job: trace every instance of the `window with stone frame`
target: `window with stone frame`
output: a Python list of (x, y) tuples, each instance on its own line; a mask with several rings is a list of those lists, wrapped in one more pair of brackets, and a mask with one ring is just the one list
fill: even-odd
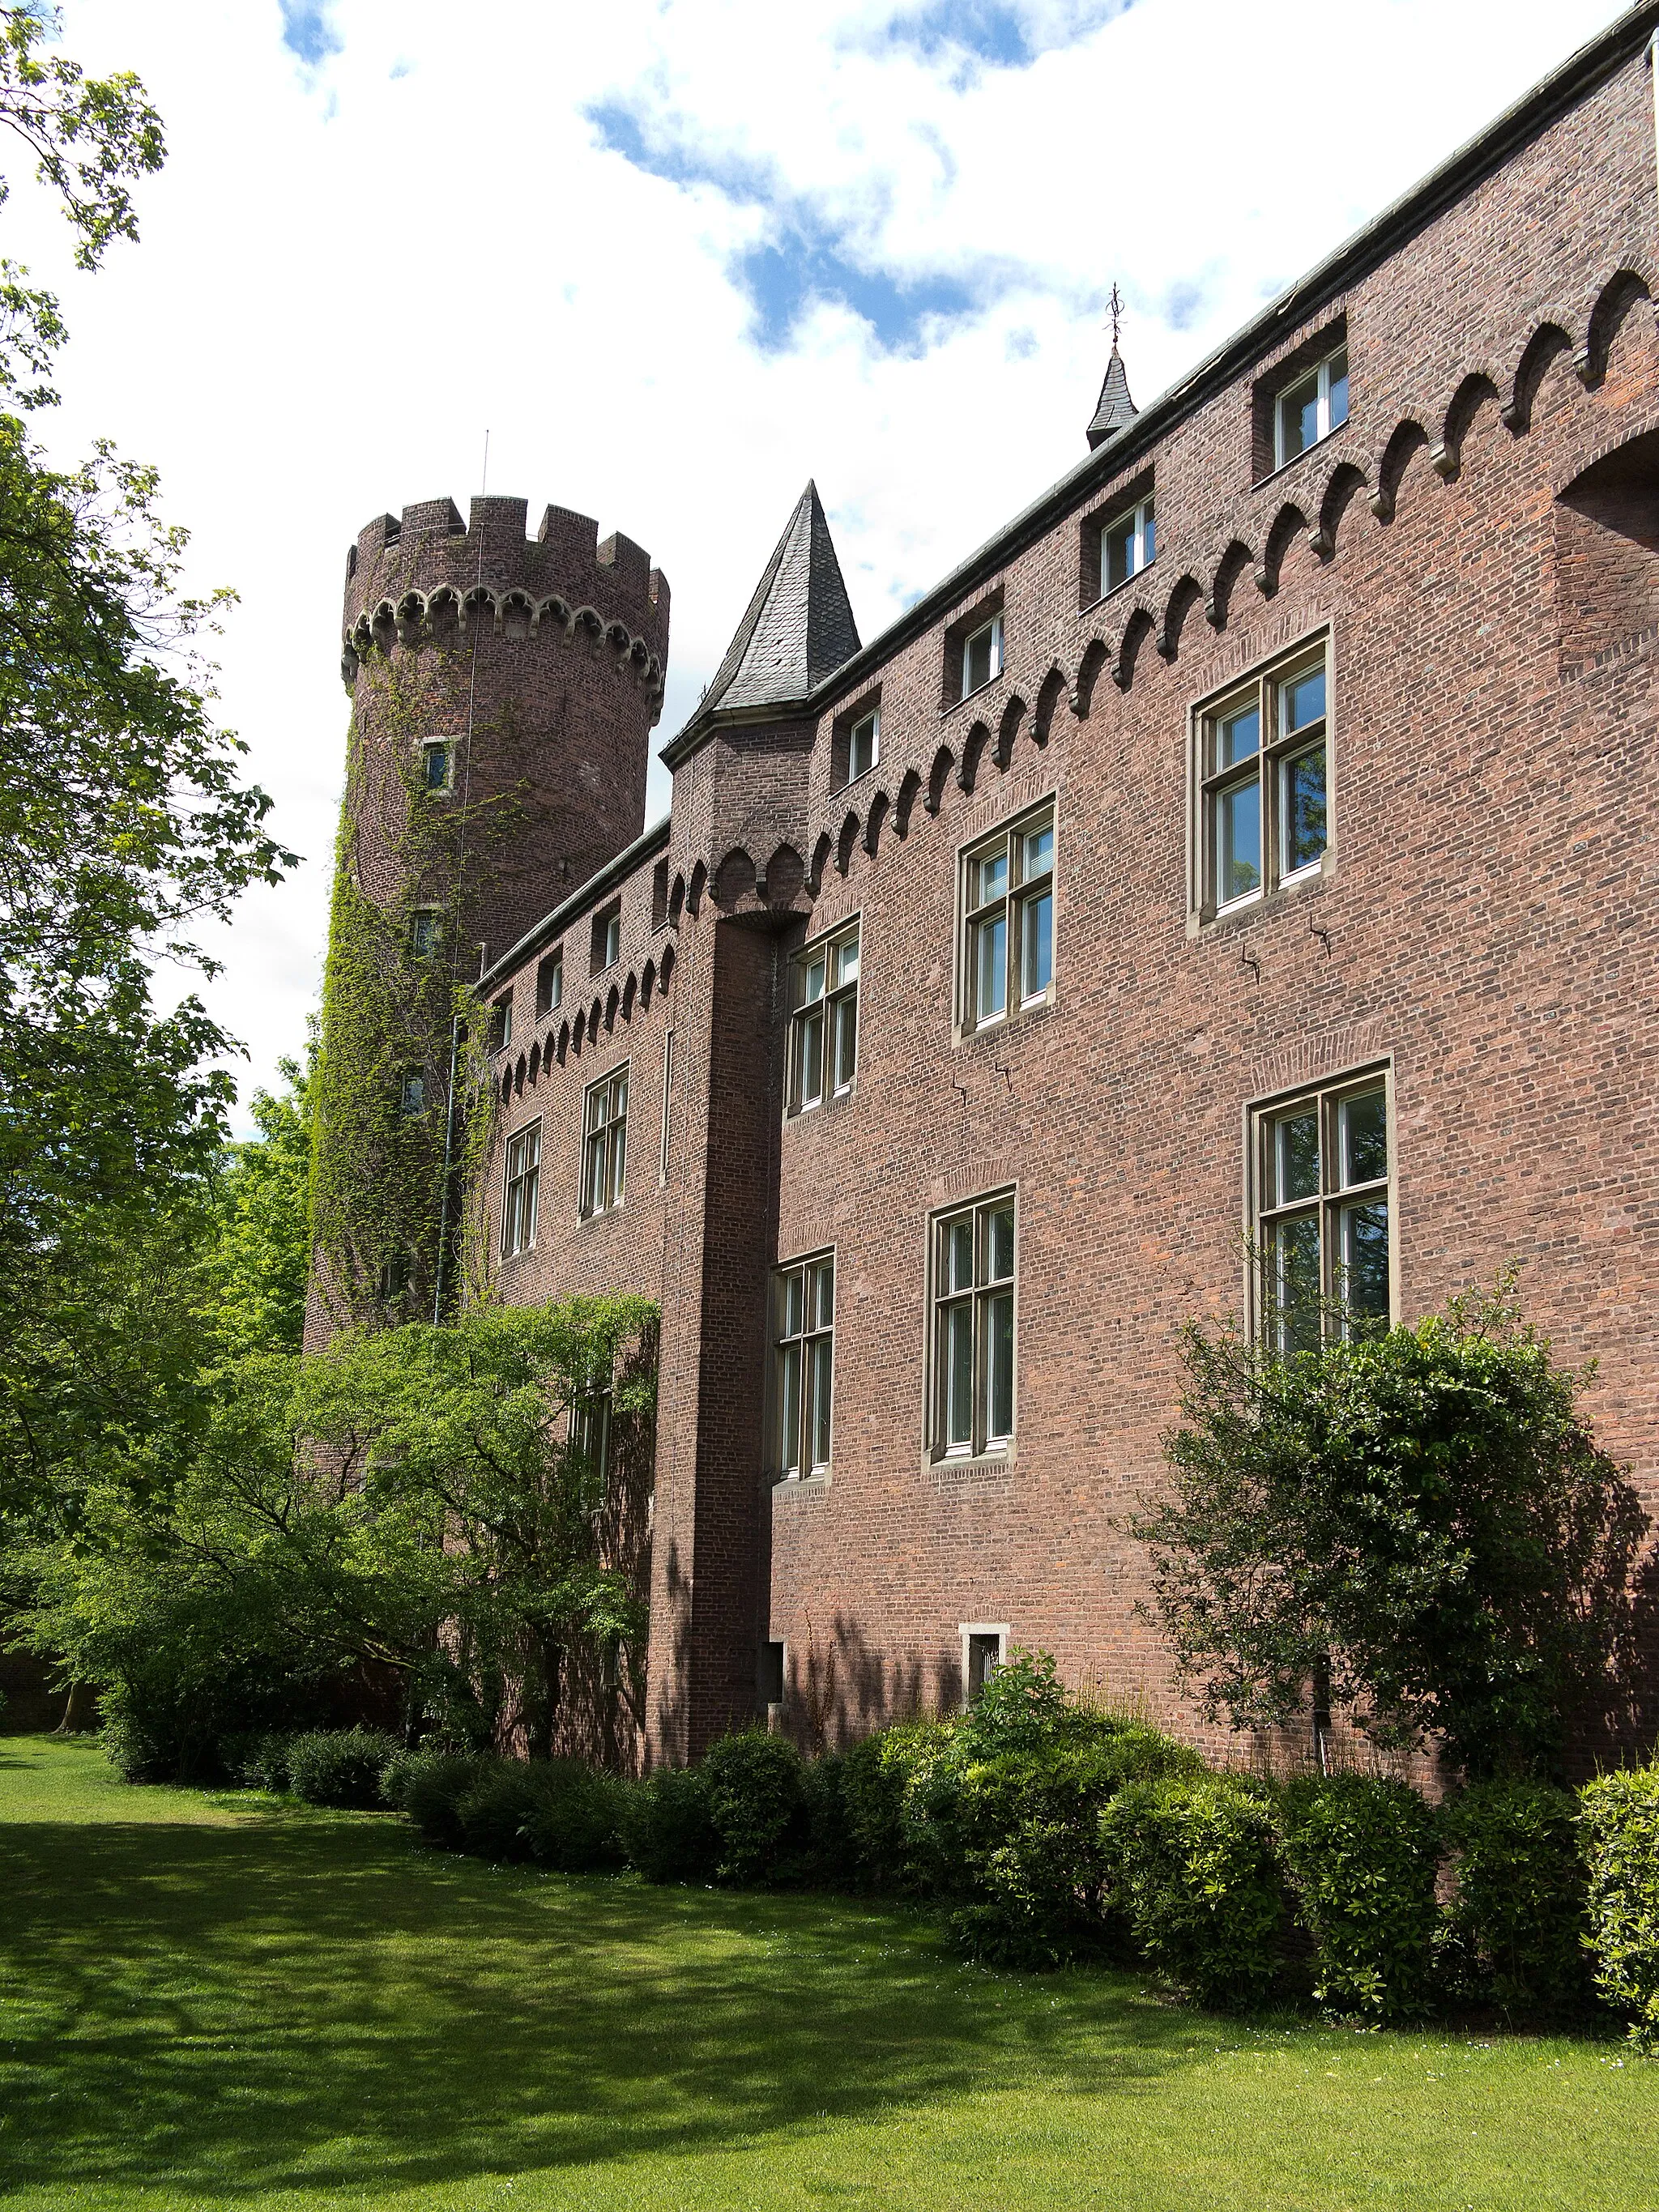
[(627, 1063), (588, 1087), (584, 1096), (582, 1170), (580, 1209), (583, 1217), (592, 1217), (621, 1206), (625, 1188), (629, 1071)]
[(793, 1116), (850, 1092), (856, 1075), (860, 927), (856, 919), (805, 947), (789, 963), (792, 1009), (788, 1056), (788, 1111)]
[(1259, 899), (1320, 870), (1329, 841), (1330, 740), (1328, 640), (1298, 647), (1206, 705), (1194, 717), (1197, 808), (1195, 909), (1205, 920)]
[(1054, 876), (1055, 849), (1054, 801), (1050, 798), (963, 851), (959, 866), (958, 1010), (962, 1032), (981, 1030), (1048, 1002), (1054, 993)]
[(1265, 1340), (1285, 1354), (1391, 1322), (1394, 1314), (1391, 1239), (1394, 1180), (1389, 1070), (1377, 1068), (1325, 1084), (1251, 1109), (1252, 1234), (1257, 1317)]
[(775, 1445), (776, 1471), (785, 1479), (798, 1479), (827, 1470), (832, 1453), (835, 1297), (835, 1257), (830, 1251), (791, 1262), (775, 1271), (773, 1285)]
[(1017, 1215), (1014, 1193), (1009, 1189), (935, 1215), (930, 1228), (927, 1426), (930, 1453), (936, 1460), (1006, 1452), (1013, 1438), (1016, 1413), (1016, 1332)]
[(539, 1118), (507, 1139), (505, 1154), (501, 1244), (502, 1258), (511, 1258), (532, 1249), (536, 1240), (542, 1130)]

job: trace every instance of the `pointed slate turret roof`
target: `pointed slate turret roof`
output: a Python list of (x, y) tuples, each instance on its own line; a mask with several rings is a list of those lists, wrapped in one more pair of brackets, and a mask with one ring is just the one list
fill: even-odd
[(1139, 412), (1130, 395), (1124, 364), (1115, 340), (1094, 416), (1088, 426), (1087, 440), (1091, 449), (1098, 447), (1109, 435), (1134, 418)]
[(697, 710), (697, 720), (716, 708), (749, 707), (799, 700), (860, 650), (860, 641), (823, 510), (813, 482), (810, 480), (761, 578), (741, 623)]

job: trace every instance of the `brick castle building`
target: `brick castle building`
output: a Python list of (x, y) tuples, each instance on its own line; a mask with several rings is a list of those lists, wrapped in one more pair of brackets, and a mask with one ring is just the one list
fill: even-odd
[[(1125, 1517), (1160, 1484), (1185, 1319), (1249, 1310), (1264, 1327), (1317, 1328), (1320, 1293), (1407, 1319), (1517, 1262), (1525, 1308), (1571, 1360), (1595, 1356), (1598, 1431), (1659, 1504), (1659, 215), (1651, 4), (1635, 8), (1152, 404), (1136, 411), (1115, 351), (1079, 464), (872, 641), (860, 642), (818, 494), (808, 484), (696, 712), (665, 747), (672, 810), (642, 836), (647, 753), (668, 651), (668, 587), (637, 546), (555, 507), (531, 540), (522, 500), (422, 504), (362, 532), (347, 574), (345, 665), (367, 774), (354, 787), (361, 881), (372, 898), (410, 898), (389, 823), (518, 793), (514, 835), (475, 874), (458, 842), (448, 894), (464, 961), (491, 1010), (492, 1136), (475, 1194), (495, 1286), (511, 1302), (629, 1288), (661, 1302), (660, 1389), (649, 1537), (651, 1753), (679, 1759), (771, 1705), (801, 1735), (854, 1733), (917, 1706), (952, 1705), (1011, 1640), (1193, 1732), (1141, 1600), (1146, 1571)], [(411, 1071), (410, 1111), (436, 1096), (437, 1065)]]

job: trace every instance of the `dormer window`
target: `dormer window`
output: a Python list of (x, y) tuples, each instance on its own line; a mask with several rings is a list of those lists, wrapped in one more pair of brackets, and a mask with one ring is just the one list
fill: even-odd
[(446, 793), (452, 787), (452, 752), (448, 739), (436, 738), (426, 741), (422, 748), (422, 786), (428, 794)]
[(879, 710), (872, 710), (854, 723), (848, 733), (848, 781), (854, 781), (866, 773), (876, 764), (879, 756)]
[(1279, 469), (1346, 423), (1348, 418), (1348, 360), (1346, 343), (1307, 370), (1277, 395), (1274, 410), (1274, 466)]
[(967, 637), (963, 644), (962, 695), (965, 697), (986, 686), (1003, 672), (1003, 620), (1000, 612)]
[(1151, 563), (1155, 556), (1154, 501), (1150, 497), (1111, 520), (1101, 532), (1101, 587), (1103, 595), (1115, 591)]

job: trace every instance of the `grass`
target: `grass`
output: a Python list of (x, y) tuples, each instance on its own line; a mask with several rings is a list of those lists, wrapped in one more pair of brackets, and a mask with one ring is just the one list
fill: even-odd
[(1659, 2070), (1608, 2043), (1240, 2025), (1175, 2008), (1125, 1975), (1000, 1976), (956, 1963), (926, 1917), (878, 1903), (650, 1889), (628, 1881), (556, 1879), (428, 1853), (391, 1816), (319, 1814), (244, 1792), (216, 1796), (124, 1786), (90, 1743), (0, 1738), (0, 2201), (15, 2208), (246, 2208), (483, 2212), (483, 2208), (1124, 2208), (1124, 2212), (1340, 2211), (1340, 2208), (1653, 2208), (1659, 2205)]

